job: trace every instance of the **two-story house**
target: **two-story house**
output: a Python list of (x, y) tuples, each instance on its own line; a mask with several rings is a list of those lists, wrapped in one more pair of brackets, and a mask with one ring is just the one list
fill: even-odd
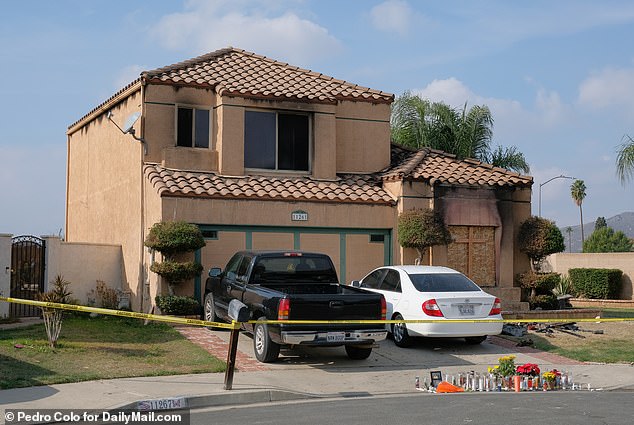
[[(68, 128), (66, 241), (111, 243), (122, 246), (123, 284), (131, 291), (134, 309), (148, 310), (155, 295), (163, 290), (160, 279), (148, 269), (155, 256), (142, 245), (149, 228), (158, 221), (183, 220), (199, 225), (208, 245), (194, 255), (205, 267), (220, 266), (238, 249), (296, 249), (329, 253), (343, 282), (361, 278), (372, 268), (386, 264), (412, 263), (415, 253), (398, 245), (396, 232), (398, 213), (411, 208), (433, 207), (442, 212), (456, 239), (452, 244), (433, 248), (433, 262), (457, 268), (508, 301), (519, 301), (519, 288), (513, 288), (514, 275), (529, 268), (527, 259), (517, 249), (515, 242), (519, 224), (529, 216), (532, 179), (475, 161), (461, 161), (446, 153), (429, 150), (413, 151), (390, 144), (390, 108), (394, 95), (360, 86), (234, 48), (228, 48), (145, 73)], [(201, 297), (201, 277), (182, 287), (180, 293)]]

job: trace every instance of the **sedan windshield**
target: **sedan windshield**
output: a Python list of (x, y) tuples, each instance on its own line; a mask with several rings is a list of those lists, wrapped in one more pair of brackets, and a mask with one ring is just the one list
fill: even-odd
[(441, 273), (437, 274), (408, 274), (415, 288), (421, 292), (453, 292), (476, 291), (480, 291), (479, 287), (465, 276), (463, 274), (455, 273)]

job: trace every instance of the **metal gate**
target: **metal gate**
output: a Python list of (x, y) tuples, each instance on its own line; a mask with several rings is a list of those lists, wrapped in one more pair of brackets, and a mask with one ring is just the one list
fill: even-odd
[[(31, 299), (36, 299), (37, 294), (44, 291), (45, 261), (45, 240), (32, 236), (17, 236), (12, 238), (11, 263), (11, 281), (10, 296), (14, 298)], [(27, 317), (40, 315), (40, 310), (38, 307), (20, 304), (10, 303), (10, 317)]]

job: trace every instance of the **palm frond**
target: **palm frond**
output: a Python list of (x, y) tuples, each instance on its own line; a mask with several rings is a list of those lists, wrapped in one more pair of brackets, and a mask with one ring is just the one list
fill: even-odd
[(629, 136), (627, 135), (623, 137), (628, 139), (628, 141), (619, 146), (617, 153), (616, 164), (617, 174), (623, 184), (630, 179), (634, 180), (634, 140)]

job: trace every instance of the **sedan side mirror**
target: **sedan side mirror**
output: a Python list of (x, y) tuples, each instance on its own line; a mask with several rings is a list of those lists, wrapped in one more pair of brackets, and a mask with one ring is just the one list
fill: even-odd
[(351, 286), (359, 288), (361, 287), (361, 285), (360, 281), (356, 280), (354, 280), (351, 282)]
[(214, 267), (209, 270), (208, 275), (210, 277), (217, 277), (222, 273), (222, 269), (217, 267)]

